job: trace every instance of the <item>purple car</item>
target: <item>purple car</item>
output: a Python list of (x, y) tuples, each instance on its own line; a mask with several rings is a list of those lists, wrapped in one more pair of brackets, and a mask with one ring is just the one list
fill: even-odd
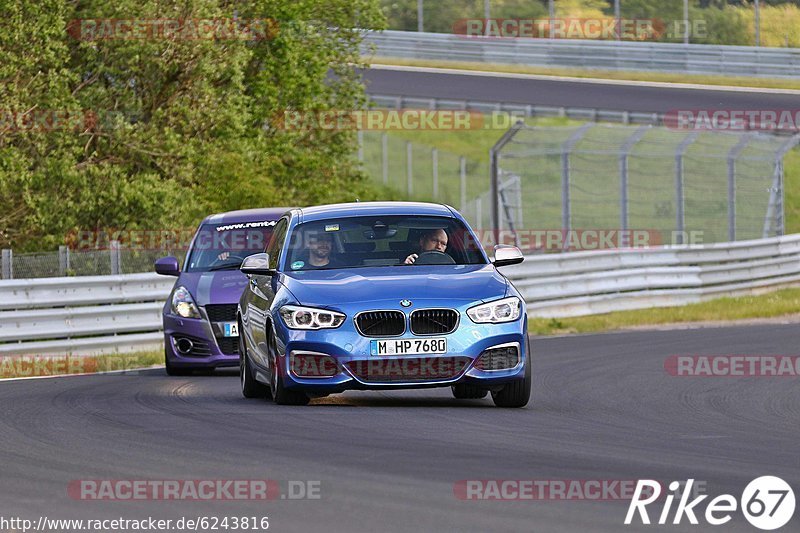
[(234, 367), (239, 365), (238, 332), (236, 317), (238, 302), (247, 283), (247, 278), (239, 269), (244, 258), (252, 254), (265, 251), (276, 223), (289, 208), (268, 208), (236, 211), (208, 216), (200, 225), (191, 242), (182, 272), (175, 257), (165, 257), (156, 261), (155, 269), (158, 274), (177, 276), (177, 280), (163, 310), (166, 372), (170, 375), (185, 375), (194, 370), (212, 370), (218, 367)]

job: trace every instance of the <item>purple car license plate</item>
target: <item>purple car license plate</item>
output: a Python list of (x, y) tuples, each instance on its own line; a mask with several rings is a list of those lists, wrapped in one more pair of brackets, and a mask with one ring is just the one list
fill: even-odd
[(228, 323), (224, 323), (224, 337), (239, 337), (238, 327), (238, 323), (234, 322), (230, 322)]
[(370, 341), (370, 352), (372, 356), (397, 355), (447, 354), (447, 338), (428, 338), (426, 339), (380, 339)]

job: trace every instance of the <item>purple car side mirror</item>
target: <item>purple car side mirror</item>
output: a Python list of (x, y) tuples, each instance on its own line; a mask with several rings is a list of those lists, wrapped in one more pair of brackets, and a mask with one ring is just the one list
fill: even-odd
[(180, 273), (180, 269), (178, 265), (178, 259), (172, 256), (168, 256), (156, 260), (155, 265), (155, 269), (156, 273), (163, 275), (174, 276), (178, 276)]

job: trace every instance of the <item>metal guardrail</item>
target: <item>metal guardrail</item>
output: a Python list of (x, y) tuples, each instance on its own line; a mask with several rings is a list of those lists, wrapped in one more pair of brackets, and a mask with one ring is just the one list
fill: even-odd
[(578, 120), (597, 122), (609, 122), (627, 124), (658, 125), (663, 124), (664, 114), (609, 110), (600, 108), (569, 107), (530, 105), (505, 102), (491, 102), (471, 100), (416, 97), (368, 93), (370, 102), (379, 108), (402, 109), (463, 110), (486, 113), (500, 112), (513, 114), (517, 117), (562, 117)]
[(370, 54), (374, 44), (376, 56), (418, 59), (528, 65), (550, 67), (669, 72), (765, 77), (796, 77), (800, 72), (800, 50), (789, 48), (772, 48), (737, 46), (590, 40), (476, 37), (463, 35), (394, 31), (368, 33), (363, 45), (363, 53)]
[[(503, 270), (527, 299), (529, 315), (539, 317), (568, 317), (622, 310), (681, 305), (727, 295), (747, 294), (800, 283), (800, 234), (768, 239), (694, 246), (536, 255), (527, 257), (525, 263)], [(152, 274), (0, 281), (0, 355), (37, 354), (90, 354), (158, 349), (163, 341), (160, 310), (175, 280)]]
[(127, 352), (159, 348), (163, 342), (161, 309), (176, 279), (151, 273), (126, 275), (8, 280), (0, 282), (0, 355), (43, 354), (68, 354), (87, 355), (112, 352)]
[(800, 283), (800, 234), (768, 239), (683, 247), (569, 253), (527, 257), (523, 264), (505, 269), (505, 273), (527, 299), (529, 315), (540, 317), (568, 317), (644, 308), (684, 305), (722, 296), (748, 294)]

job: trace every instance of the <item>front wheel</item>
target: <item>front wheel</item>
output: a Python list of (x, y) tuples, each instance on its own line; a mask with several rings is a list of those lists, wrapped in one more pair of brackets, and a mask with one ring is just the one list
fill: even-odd
[(268, 332), (269, 351), (270, 363), (270, 388), (274, 402), (279, 405), (307, 405), (310, 400), (309, 396), (302, 392), (290, 390), (286, 389), (283, 384), (282, 374), (278, 369), (278, 356), (276, 343), (272, 334)]
[(506, 384), (501, 390), (492, 393), (493, 400), (496, 406), (510, 408), (518, 408), (526, 406), (529, 403), (531, 391), (531, 363), (530, 342), (529, 337), (526, 341), (526, 357), (524, 378)]
[(170, 363), (169, 357), (167, 354), (167, 350), (165, 346), (165, 370), (168, 376), (187, 376), (192, 373), (192, 369), (184, 367), (176, 367)]
[(250, 364), (242, 334), (242, 330), (240, 329), (239, 345), (240, 357), (240, 380), (242, 393), (245, 398), (265, 398), (269, 392), (269, 388), (255, 379)]

